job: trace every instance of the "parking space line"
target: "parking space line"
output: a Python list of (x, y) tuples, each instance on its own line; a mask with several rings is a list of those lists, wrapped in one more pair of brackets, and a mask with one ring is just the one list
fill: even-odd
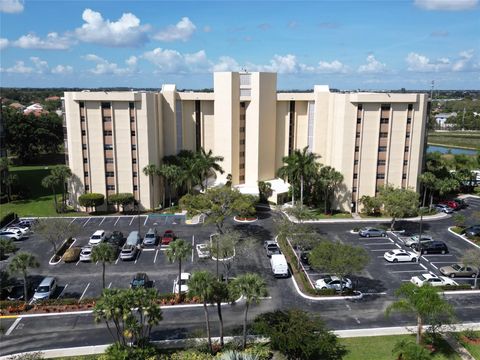
[(145, 220), (144, 225), (145, 226), (149, 218), (149, 215), (147, 215)]
[(389, 238), (388, 239), (391, 243), (395, 243), (393, 242), (395, 241)]
[(61, 292), (57, 298), (58, 300), (60, 298), (65, 291), (68, 286), (68, 282), (64, 287)]
[(391, 245), (391, 243), (386, 243), (386, 242), (384, 243), (367, 243), (362, 245)]
[(129, 224), (130, 227), (131, 225), (132, 224), (135, 217), (133, 215), (132, 218)]
[(80, 262), (80, 260), (78, 260), (75, 265), (76, 265), (77, 267)]
[(440, 262), (434, 261), (430, 263), (434, 264), (432, 263), (439, 264), (452, 264), (452, 261), (444, 262)]
[(191, 260), (192, 264), (194, 260), (194, 256), (195, 240), (194, 235), (192, 235), (192, 255)]
[(438, 270), (438, 267), (436, 266), (432, 263), (430, 265), (433, 267)]
[[(404, 265), (411, 265), (415, 264), (416, 266), (417, 262), (413, 262), (409, 261), (408, 262), (404, 262), (392, 263), (385, 264), (385, 266), (389, 266)], [(419, 265), (421, 265), (420, 263)]]
[(382, 251), (386, 252), (389, 251), (394, 250), (391, 248), (387, 248), (389, 249), (368, 249), (373, 252)]
[(396, 246), (400, 249), (401, 249), (401, 246), (400, 245), (395, 243)]
[(112, 284), (112, 282), (110, 282), (107, 288), (110, 289)]
[(403, 273), (418, 272), (425, 272), (425, 270), (404, 270), (400, 271), (393, 271), (389, 273)]
[(430, 254), (432, 255), (426, 254), (428, 255), (422, 255), (423, 258), (430, 257), (440, 256), (443, 257), (452, 257), (455, 255), (447, 254)]
[(119, 258), (120, 260), (120, 255), (119, 255), (116, 260), (115, 263), (116, 264), (118, 264)]
[(87, 221), (83, 224), (83, 226), (84, 228), (87, 224), (92, 218), (93, 217), (89, 217)]
[(151, 252), (155, 251), (155, 248), (143, 248), (142, 251), (147, 252)]
[(14, 322), (8, 329), (5, 334), (5, 336), (9, 336), (14, 330), (18, 324), (22, 319), (21, 317), (18, 317)]
[(78, 218), (75, 217), (70, 223), (69, 225), (70, 225)]
[(139, 251), (139, 252), (136, 258), (134, 263), (136, 264), (138, 260), (138, 259), (140, 256), (142, 251)]
[(117, 224), (120, 219), (120, 218), (119, 216), (114, 224), (115, 227)]
[(105, 221), (106, 217), (103, 217), (103, 218), (99, 225), (100, 225)]
[(428, 271), (427, 267), (424, 265), (420, 263), (419, 265), (423, 268), (423, 269)]
[(88, 283), (81, 296), (78, 301), (80, 302), (83, 298), (86, 292), (90, 285), (90, 283)]
[(159, 252), (158, 248), (157, 248), (154, 259), (153, 263), (155, 264), (156, 262), (157, 257)]

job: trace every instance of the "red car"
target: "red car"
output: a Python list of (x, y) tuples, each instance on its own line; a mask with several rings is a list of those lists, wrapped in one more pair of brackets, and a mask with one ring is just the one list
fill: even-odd
[(169, 245), (170, 242), (175, 240), (176, 238), (176, 236), (173, 230), (166, 230), (163, 235), (162, 238), (162, 242), (161, 240), (162, 245)]
[(440, 204), (445, 205), (446, 205), (451, 208), (455, 210), (459, 210), (460, 207), (458, 203), (452, 200), (448, 200), (440, 202)]

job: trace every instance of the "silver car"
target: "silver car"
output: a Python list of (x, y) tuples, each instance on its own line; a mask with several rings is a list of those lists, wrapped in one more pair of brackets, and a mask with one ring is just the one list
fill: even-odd
[(436, 211), (441, 212), (443, 212), (447, 214), (450, 214), (454, 212), (454, 209), (453, 209), (447, 205), (443, 204), (436, 204), (434, 207)]
[[(419, 241), (419, 236), (418, 234), (407, 238), (403, 238), (404, 245), (408, 247), (412, 247), (412, 245), (417, 244)], [(433, 241), (433, 238), (429, 235), (424, 235), (422, 234), (420, 242), (423, 243), (425, 243)]]
[(137, 247), (133, 245), (125, 244), (120, 253), (120, 259), (124, 261), (128, 260), (132, 260), (136, 259), (138, 253), (138, 249)]
[(145, 235), (143, 241), (143, 245), (156, 245), (158, 237), (156, 229), (153, 229), (151, 227)]
[(90, 246), (85, 246), (87, 247), (83, 247), (80, 254), (79, 260), (83, 262), (90, 262), (91, 260), (92, 247)]
[(48, 299), (52, 296), (55, 291), (57, 287), (57, 282), (55, 277), (45, 277), (36, 289), (34, 294), (33, 297), (33, 301), (43, 300)]
[(386, 236), (386, 232), (385, 230), (371, 227), (366, 227), (361, 229), (360, 228), (359, 235), (362, 237), (384, 237)]

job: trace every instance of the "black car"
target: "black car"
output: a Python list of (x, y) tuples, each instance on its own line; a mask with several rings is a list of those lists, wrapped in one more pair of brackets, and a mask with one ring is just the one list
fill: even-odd
[(113, 232), (108, 238), (107, 236), (106, 242), (110, 244), (115, 245), (119, 248), (121, 248), (125, 243), (126, 239), (121, 231), (113, 231)]
[(466, 202), (462, 199), (459, 198), (455, 198), (452, 200), (458, 204), (458, 208), (456, 209), (463, 209), (467, 207), (468, 206)]
[(130, 288), (134, 289), (139, 288), (149, 288), (153, 286), (153, 282), (151, 281), (146, 273), (137, 273), (130, 283)]
[(420, 251), (421, 254), (445, 254), (449, 252), (447, 247), (445, 243), (441, 241), (430, 241), (432, 242), (421, 243), (419, 250), (418, 248), (418, 244), (416, 244), (412, 245), (412, 248), (417, 251)]
[(474, 225), (464, 229), (462, 233), (466, 235), (468, 237), (473, 237), (480, 236), (480, 224), (478, 225)]
[[(14, 301), (23, 301), (24, 299), (24, 288), (23, 284), (17, 284), (7, 288), (7, 300)], [(33, 293), (33, 288), (30, 284), (28, 285), (27, 286), (27, 297), (29, 298)]]

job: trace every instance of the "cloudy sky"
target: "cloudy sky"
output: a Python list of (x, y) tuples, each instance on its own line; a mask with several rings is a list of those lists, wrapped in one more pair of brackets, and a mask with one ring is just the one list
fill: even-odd
[(307, 89), (316, 84), (327, 84), (334, 88), (347, 89), (428, 89), (433, 79), (437, 89), (480, 89), (480, 0), (407, 0), (267, 1), (128, 1), (124, 0), (82, 1), (0, 0), (0, 74), (1, 86), (52, 87), (107, 87), (111, 86), (144, 87), (159, 87), (164, 83), (175, 83), (180, 88), (196, 88), (213, 87), (212, 71), (273, 71), (278, 73), (278, 89)]

